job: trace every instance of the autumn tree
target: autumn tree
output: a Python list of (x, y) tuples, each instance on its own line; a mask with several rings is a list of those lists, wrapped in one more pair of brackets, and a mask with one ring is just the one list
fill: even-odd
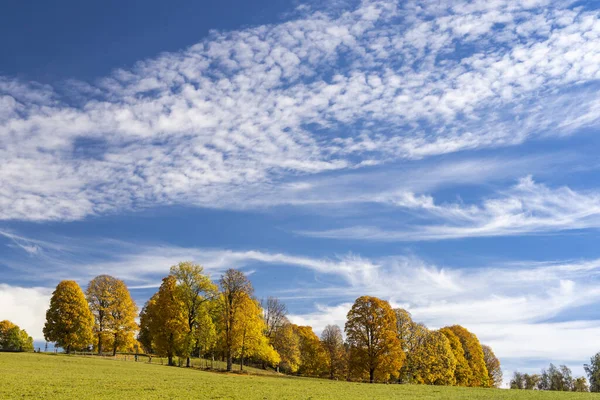
[(274, 337), (280, 327), (287, 322), (287, 309), (286, 305), (277, 298), (272, 297), (268, 297), (266, 304), (263, 305), (265, 325), (266, 325), (265, 332), (266, 336), (270, 339)]
[[(201, 313), (206, 313), (207, 309), (204, 305), (216, 296), (217, 288), (211, 281), (208, 275), (204, 274), (204, 270), (202, 266), (194, 264), (190, 262), (182, 262), (170, 268), (170, 275), (176, 278), (177, 286), (177, 294), (183, 306), (184, 317), (187, 322), (186, 336), (184, 348), (186, 355), (186, 366), (189, 367), (191, 354), (193, 350), (199, 347), (197, 330), (201, 329), (200, 324), (202, 321), (207, 322), (206, 317)], [(210, 331), (210, 326), (206, 328)]]
[(594, 356), (590, 358), (590, 363), (584, 365), (584, 369), (587, 375), (590, 384), (589, 389), (592, 392), (600, 392), (600, 351), (594, 355)]
[(241, 307), (246, 297), (251, 297), (253, 292), (253, 288), (250, 282), (240, 270), (230, 269), (224, 273), (219, 282), (221, 290), (219, 298), (223, 340), (223, 344), (227, 362), (227, 372), (232, 370), (235, 335)]
[(280, 356), (280, 362), (277, 369), (288, 373), (295, 373), (298, 371), (301, 361), (300, 347), (299, 338), (292, 324), (285, 319), (284, 323), (277, 329), (271, 342), (273, 346)]
[(454, 374), (456, 365), (456, 360), (454, 356), (449, 342), (445, 335), (438, 331), (427, 331), (419, 341), (412, 352), (406, 357), (410, 359), (411, 365), (410, 372), (414, 383), (433, 385), (453, 385), (455, 382)]
[(33, 340), (24, 329), (20, 329), (17, 325), (7, 320), (0, 321), (0, 351), (33, 351)]
[(134, 342), (134, 333), (138, 328), (135, 320), (138, 310), (124, 282), (109, 275), (100, 275), (91, 280), (85, 294), (95, 320), (94, 329), (98, 354), (102, 354), (105, 343), (111, 346), (114, 356), (119, 349), (126, 350), (131, 347)]
[(590, 392), (589, 387), (587, 381), (585, 377), (577, 377), (574, 381), (572, 391), (577, 392)]
[(468, 363), (465, 357), (465, 353), (460, 340), (450, 328), (446, 327), (439, 330), (442, 333), (447, 337), (452, 351), (456, 361), (456, 365), (454, 373), (455, 380), (455, 384), (459, 386), (468, 386), (472, 379), (472, 372)]
[(464, 351), (464, 356), (469, 366), (471, 374), (470, 381), (468, 382), (468, 386), (479, 387), (487, 387), (489, 381), (487, 368), (485, 364), (482, 346), (476, 336), (460, 325), (453, 325), (448, 328), (457, 336), (460, 341)]
[(158, 292), (154, 294), (144, 307), (140, 316), (141, 323), (139, 340), (146, 349), (148, 346), (159, 355), (168, 357), (168, 365), (173, 365), (173, 357), (176, 355), (181, 355), (185, 353), (184, 349), (187, 329), (187, 321), (185, 317), (184, 307), (178, 295), (176, 277), (169, 275), (163, 279)]
[(486, 345), (482, 345), (482, 348), (487, 371), (488, 371), (488, 385), (491, 387), (500, 387), (502, 383), (503, 376), (501, 368), (499, 359), (495, 355), (491, 347)]
[(268, 364), (275, 365), (280, 362), (280, 357), (269, 343), (268, 339), (265, 335), (265, 323), (262, 317), (263, 311), (258, 302), (245, 293), (241, 293), (239, 307), (237, 314), (236, 322), (233, 326), (232, 335), (232, 351), (233, 355), (240, 358), (240, 370), (243, 370), (244, 360), (248, 357), (254, 357)]
[(64, 348), (68, 354), (73, 349), (83, 349), (88, 347), (93, 341), (93, 334), (94, 318), (90, 310), (84, 294), (79, 285), (74, 281), (65, 280), (59, 283), (56, 288), (51, 297), (50, 306), (46, 313), (46, 321), (43, 330), (44, 336), (47, 341), (55, 342), (60, 347)]
[(301, 375), (318, 377), (324, 375), (327, 371), (327, 355), (320, 340), (313, 330), (311, 326), (294, 326), (299, 339), (300, 357), (300, 366), (298, 371)]
[(339, 377), (343, 374), (345, 367), (344, 357), (345, 353), (343, 336), (340, 327), (336, 325), (327, 325), (324, 329), (321, 336), (321, 341), (327, 357), (327, 364), (329, 371), (329, 378), (334, 379)]
[(387, 381), (390, 377), (397, 376), (405, 357), (396, 330), (396, 317), (389, 303), (375, 297), (363, 296), (356, 300), (348, 314), (345, 329), (348, 342), (350, 346), (350, 357), (353, 370), (364, 373), (368, 376), (369, 382), (373, 383), (376, 379), (382, 381)]
[(395, 309), (394, 312), (396, 316), (396, 333), (406, 357), (402, 367), (399, 373), (399, 381), (402, 383), (416, 383), (415, 375), (417, 350), (423, 345), (429, 333), (429, 331), (424, 324), (413, 321), (410, 313), (403, 309)]

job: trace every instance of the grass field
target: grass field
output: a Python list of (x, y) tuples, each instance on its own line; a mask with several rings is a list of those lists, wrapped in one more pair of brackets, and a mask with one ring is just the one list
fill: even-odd
[(228, 374), (165, 366), (140, 362), (122, 361), (75, 356), (23, 353), (0, 353), (0, 398), (5, 399), (19, 398), (46, 399), (72, 398), (81, 400), (86, 399), (242, 399), (247, 400), (262, 399), (341, 399), (345, 400), (364, 399), (570, 399), (600, 398), (597, 394), (543, 392), (427, 386), (368, 384), (336, 382), (326, 380), (277, 376)]

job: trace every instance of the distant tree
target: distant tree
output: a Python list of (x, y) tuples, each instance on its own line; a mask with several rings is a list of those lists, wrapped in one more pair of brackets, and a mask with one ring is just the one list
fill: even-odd
[(600, 392), (600, 351), (594, 355), (594, 356), (590, 358), (590, 363), (584, 365), (584, 369), (588, 377), (590, 385), (590, 392)]
[(574, 381), (572, 390), (575, 392), (590, 392), (589, 387), (587, 381), (585, 377), (577, 377)]
[(184, 307), (177, 293), (177, 284), (175, 276), (169, 275), (163, 279), (158, 292), (153, 295), (143, 308), (140, 318), (141, 323), (139, 340), (145, 348), (151, 347), (152, 351), (156, 352), (159, 356), (167, 356), (169, 365), (174, 365), (173, 359), (175, 355), (181, 355), (185, 353), (185, 344), (187, 328), (187, 321), (185, 317)]
[(512, 379), (510, 381), (510, 388), (513, 389), (525, 389), (525, 379), (524, 374), (518, 371), (514, 371)]
[(90, 310), (84, 294), (79, 285), (74, 281), (65, 280), (59, 283), (56, 288), (51, 297), (50, 306), (46, 313), (46, 321), (43, 330), (44, 336), (47, 341), (55, 342), (60, 347), (64, 348), (68, 354), (74, 349), (86, 349), (93, 341), (93, 334), (94, 318)]
[(415, 348), (412, 354), (406, 357), (411, 359), (411, 373), (413, 382), (421, 384), (436, 385), (453, 385), (455, 382), (454, 374), (456, 365), (456, 360), (453, 354), (449, 341), (444, 334), (438, 331), (428, 331), (424, 337)]
[(233, 363), (233, 350), (237, 325), (239, 319), (240, 307), (247, 297), (251, 297), (253, 293), (253, 288), (250, 282), (241, 271), (233, 269), (229, 269), (222, 276), (220, 282), (221, 292), (219, 297), (220, 313), (220, 320), (222, 327), (223, 344), (227, 362), (227, 371), (231, 371)]
[(468, 363), (465, 357), (465, 353), (460, 340), (450, 328), (446, 327), (439, 330), (448, 338), (454, 356), (456, 360), (455, 377), (455, 384), (459, 386), (468, 386), (472, 379), (472, 372)]
[(430, 332), (424, 324), (415, 322), (411, 320), (407, 325), (405, 329), (405, 334), (404, 345), (406, 358), (403, 366), (400, 372), (400, 381), (403, 383), (419, 383), (416, 378), (417, 370), (421, 361), (417, 358), (420, 357), (419, 350), (423, 348)]
[(198, 347), (196, 330), (200, 329), (199, 323), (207, 320), (200, 314), (206, 311), (206, 307), (203, 307), (204, 303), (210, 301), (216, 296), (217, 288), (211, 281), (208, 275), (204, 274), (204, 270), (202, 266), (188, 262), (182, 262), (177, 265), (171, 267), (170, 274), (176, 279), (177, 285), (177, 294), (183, 306), (184, 317), (187, 321), (186, 340), (185, 338), (184, 352), (186, 356), (186, 366), (190, 367), (190, 358), (194, 349)]
[(279, 369), (284, 372), (291, 373), (295, 373), (298, 371), (301, 361), (300, 347), (299, 338), (292, 324), (286, 319), (284, 323), (277, 330), (271, 342), (273, 346), (280, 356)]
[(531, 390), (533, 390), (537, 388), (541, 380), (541, 376), (538, 374), (524, 374), (524, 389)]
[(563, 365), (557, 368), (552, 362), (547, 369), (542, 370), (540, 381), (538, 385), (538, 390), (563, 391), (572, 391), (574, 382), (572, 376), (571, 370), (567, 366)]
[(306, 376), (313, 376), (317, 377), (325, 375), (327, 372), (327, 354), (320, 340), (310, 326), (294, 326), (299, 339), (300, 359), (299, 373)]
[(502, 383), (503, 376), (499, 359), (495, 355), (491, 347), (486, 345), (482, 345), (483, 354), (485, 363), (488, 373), (488, 385), (491, 387), (500, 387)]
[(345, 371), (345, 353), (343, 336), (340, 327), (336, 325), (327, 325), (322, 332), (321, 339), (322, 344), (327, 356), (327, 364), (329, 371), (329, 378), (334, 379), (342, 377)]
[(33, 339), (28, 335), (26, 331), (21, 329), (15, 324), (7, 320), (0, 321), (0, 351), (33, 351)]
[(386, 381), (391, 377), (397, 377), (405, 358), (396, 330), (396, 316), (389, 303), (375, 297), (363, 296), (356, 300), (348, 314), (345, 329), (350, 349), (350, 361), (352, 369), (362, 375), (363, 371), (368, 377), (372, 384), (375, 380)]
[(119, 349), (124, 350), (131, 348), (134, 342), (134, 334), (138, 327), (135, 321), (138, 310), (124, 282), (109, 275), (100, 275), (91, 280), (85, 294), (95, 320), (94, 329), (96, 340), (95, 344), (99, 354), (103, 352), (104, 345), (111, 345), (113, 356)]
[(487, 387), (489, 384), (488, 371), (484, 360), (483, 349), (477, 337), (462, 326), (458, 325), (448, 327), (459, 339), (463, 348), (468, 365), (472, 374), (468, 386), (479, 387)]

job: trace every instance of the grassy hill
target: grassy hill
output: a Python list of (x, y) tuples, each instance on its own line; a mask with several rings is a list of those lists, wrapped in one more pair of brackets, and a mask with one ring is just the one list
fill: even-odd
[(23, 353), (0, 353), (0, 398), (55, 399), (59, 398), (94, 399), (240, 399), (248, 400), (259, 399), (341, 399), (345, 400), (364, 399), (558, 399), (600, 398), (598, 395), (586, 393), (563, 393), (425, 386), (369, 384), (339, 382), (317, 379), (286, 377), (278, 375), (245, 375), (208, 372), (192, 369), (169, 367), (155, 363), (117, 361), (108, 359), (75, 356)]

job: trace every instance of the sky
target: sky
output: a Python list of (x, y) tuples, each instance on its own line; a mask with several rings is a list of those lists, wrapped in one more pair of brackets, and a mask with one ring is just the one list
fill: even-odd
[(600, 349), (600, 136), (600, 3), (593, 1), (511, 0), (339, 1), (329, 2), (223, 0), (219, 2), (181, 1), (176, 6), (159, 1), (46, 3), (22, 1), (0, 5), (0, 318), (14, 321), (40, 342), (50, 294), (61, 279), (75, 279), (84, 288), (94, 275), (109, 274), (125, 280), (140, 308), (154, 292), (172, 264), (187, 260), (201, 264), (215, 281), (226, 268), (239, 268), (251, 278), (258, 297), (277, 296), (287, 304), (292, 322), (311, 325), (318, 334), (329, 323), (343, 325), (352, 302), (361, 295), (377, 296), (410, 311), (415, 319), (433, 329), (457, 323), (469, 328), (500, 357), (506, 381), (514, 371), (535, 372), (551, 363), (570, 365), (575, 375), (583, 375), (582, 365)]

